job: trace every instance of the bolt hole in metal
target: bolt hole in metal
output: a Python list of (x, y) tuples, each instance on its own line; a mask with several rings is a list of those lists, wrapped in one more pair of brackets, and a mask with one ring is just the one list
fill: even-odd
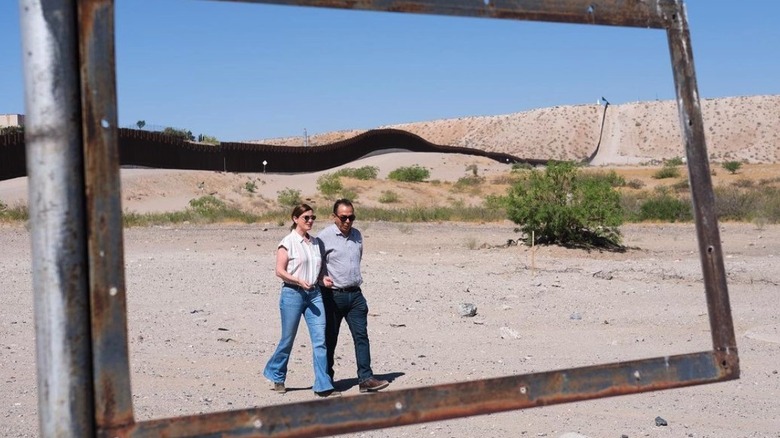
[(593, 5), (589, 5), (586, 11), (587, 13), (592, 15), (593, 14), (595, 9)]
[(262, 426), (262, 421), (258, 419), (254, 421), (253, 425), (256, 429), (260, 429)]
[(634, 372), (634, 376), (635, 380), (640, 381), (641, 379), (641, 375), (638, 369)]
[(395, 409), (400, 411), (401, 410), (403, 409), (403, 405), (400, 401), (395, 403)]
[(523, 386), (521, 386), (519, 390), (521, 394), (526, 394), (527, 392), (527, 387)]
[(101, 119), (101, 126), (106, 129), (110, 128), (110, 123), (105, 119)]
[(112, 296), (116, 296), (118, 292), (118, 289), (115, 287), (111, 287), (109, 290), (109, 295)]
[(714, 251), (714, 247), (710, 245), (710, 246), (707, 247), (707, 251), (708, 253), (712, 253)]

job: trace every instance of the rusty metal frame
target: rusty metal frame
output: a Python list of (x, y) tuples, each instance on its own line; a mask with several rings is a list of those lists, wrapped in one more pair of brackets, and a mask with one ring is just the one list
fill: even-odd
[(27, 163), (30, 180), (30, 210), (32, 234), (40, 426), (41, 436), (95, 436), (128, 437), (167, 436), (245, 436), (310, 437), (403, 425), (561, 403), (725, 381), (739, 378), (739, 362), (728, 294), (685, 6), (682, 0), (302, 0), (245, 1), (255, 3), (622, 26), (664, 29), (667, 33), (680, 121), (683, 133), (713, 346), (709, 351), (521, 375), (384, 392), (368, 398), (349, 397), (141, 422), (134, 422), (130, 385), (117, 130), (117, 107), (114, 49), (114, 0), (19, 0), (22, 25), (27, 116)]

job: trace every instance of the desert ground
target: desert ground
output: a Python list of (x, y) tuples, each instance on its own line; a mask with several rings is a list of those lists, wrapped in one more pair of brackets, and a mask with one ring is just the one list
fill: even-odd
[[(629, 225), (622, 228), (629, 249), (624, 253), (572, 250), (554, 247), (505, 246), (507, 239), (515, 237), (514, 224), (402, 224), (358, 221), (366, 240), (364, 270), (374, 371), (378, 376), (392, 380), (390, 390), (709, 350), (712, 345), (693, 225)], [(273, 275), (274, 247), (288, 229), (274, 224), (129, 228), (124, 232), (132, 388), (135, 417), (140, 420), (313, 400), (310, 344), (305, 327), (301, 327), (286, 383), (292, 390), (284, 395), (275, 394), (260, 373), (279, 338), (278, 281)], [(440, 436), (539, 437), (780, 437), (780, 347), (777, 273), (780, 268), (780, 227), (728, 223), (721, 230), (742, 375), (735, 381), (351, 434), (356, 437)], [(0, 305), (2, 437), (37, 436), (34, 328), (29, 234), (23, 225), (0, 226)], [(358, 392), (350, 337), (345, 327), (337, 354), (336, 379), (345, 397), (371, 397)], [(462, 318), (457, 310), (462, 302), (476, 305), (476, 316)], [(666, 419), (667, 426), (656, 426), (655, 417)]]

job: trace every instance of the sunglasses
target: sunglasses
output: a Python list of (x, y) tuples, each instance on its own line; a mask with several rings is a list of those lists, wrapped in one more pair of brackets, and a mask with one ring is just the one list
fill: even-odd
[(316, 220), (317, 216), (315, 215), (308, 215), (300, 217), (306, 222), (312, 221)]
[(337, 216), (341, 222), (345, 222), (348, 220), (352, 222), (354, 222), (356, 218), (357, 217), (353, 214), (354, 215), (345, 216), (347, 215)]

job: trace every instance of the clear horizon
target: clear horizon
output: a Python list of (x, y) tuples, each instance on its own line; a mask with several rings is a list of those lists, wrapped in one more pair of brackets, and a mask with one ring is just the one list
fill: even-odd
[[(149, 126), (169, 126), (230, 141), (311, 135), (320, 133), (444, 119), (509, 114), (552, 106), (594, 104), (603, 96), (613, 105), (639, 101), (675, 99), (666, 34), (659, 30), (371, 12), (190, 0), (139, 0), (115, 4), (117, 83), (119, 125), (132, 128), (141, 119)], [(780, 47), (780, 32), (774, 21), (780, 2), (748, 1), (737, 6), (726, 0), (689, 0), (687, 5), (700, 99), (780, 94), (780, 64), (772, 54)], [(5, 42), (0, 55), (5, 60), (0, 67), (0, 113), (24, 114), (24, 104), (18, 2), (0, 2), (0, 24)]]

